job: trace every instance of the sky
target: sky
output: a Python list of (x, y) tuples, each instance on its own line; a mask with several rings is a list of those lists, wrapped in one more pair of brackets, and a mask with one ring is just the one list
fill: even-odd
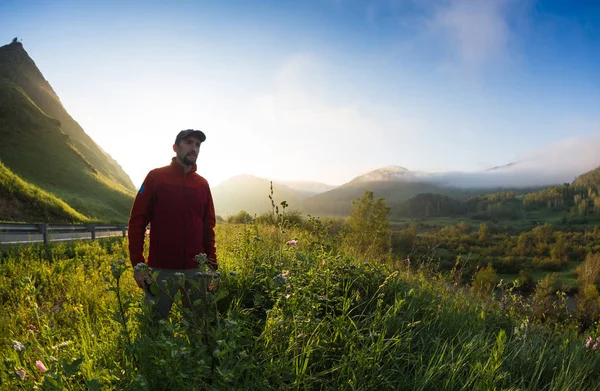
[(424, 172), (474, 172), (517, 161), (535, 160), (548, 170), (572, 164), (587, 170), (600, 165), (600, 111), (600, 2), (592, 0), (558, 1), (509, 0), (424, 0), (172, 1), (103, 1), (99, 2), (0, 0), (0, 44), (7, 44), (17, 36), (72, 116), (96, 142), (120, 164), (138, 187), (149, 170), (169, 164), (175, 135), (184, 128), (202, 129), (207, 135), (198, 160), (198, 171), (214, 186), (238, 174), (250, 174), (270, 179), (307, 180), (339, 185), (369, 171), (393, 164)]

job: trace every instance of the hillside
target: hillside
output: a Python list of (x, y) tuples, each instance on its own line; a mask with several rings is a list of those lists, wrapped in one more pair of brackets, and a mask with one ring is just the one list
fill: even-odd
[(573, 186), (579, 186), (587, 188), (592, 188), (597, 189), (600, 185), (600, 167), (595, 169), (581, 175), (576, 178), (573, 182)]
[[(428, 173), (411, 171), (399, 166), (391, 166), (375, 170), (357, 177), (345, 184), (330, 191), (313, 196), (303, 201), (302, 210), (306, 212), (318, 215), (345, 215), (349, 213), (353, 200), (360, 198), (365, 191), (372, 191), (376, 197), (383, 197), (391, 208), (391, 216), (404, 217), (425, 217), (433, 205), (423, 201), (428, 197), (412, 200), (417, 196), (426, 194), (440, 196), (435, 202), (438, 211), (431, 215), (455, 215), (465, 208), (455, 206), (471, 197), (504, 192), (514, 192), (518, 194), (525, 194), (539, 189), (539, 187), (503, 187), (496, 185), (490, 177), (494, 178), (495, 174), (477, 173)], [(441, 199), (449, 197), (454, 200), (449, 203)], [(445, 205), (440, 209), (440, 202)], [(446, 209), (451, 204), (453, 205)]]
[(0, 162), (0, 214), (3, 220), (20, 222), (39, 221), (51, 221), (57, 223), (79, 223), (84, 222), (88, 219), (76, 211), (63, 201), (53, 195), (25, 182), (13, 173)]
[[(212, 192), (216, 213), (222, 215), (231, 215), (243, 210), (251, 214), (258, 214), (271, 211), (272, 207), (269, 197), (270, 193), (270, 181), (266, 179), (257, 177), (250, 175), (239, 175), (228, 180), (214, 187)], [(278, 183), (273, 183), (273, 192), (274, 200), (276, 205), (285, 200), (293, 209), (297, 209), (304, 192), (293, 189), (285, 185)]]
[[(0, 160), (8, 169), (22, 180), (42, 190), (63, 201), (77, 212), (92, 220), (122, 222), (127, 219), (134, 194), (134, 188), (129, 178), (115, 161), (98, 147), (68, 114), (50, 85), (19, 43), (14, 42), (0, 48), (0, 140)], [(38, 221), (39, 216), (28, 214), (24, 209), (19, 215), (21, 219)]]

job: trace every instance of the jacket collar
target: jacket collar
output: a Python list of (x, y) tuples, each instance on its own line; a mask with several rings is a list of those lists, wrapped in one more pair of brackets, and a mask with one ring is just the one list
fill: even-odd
[[(176, 160), (176, 157), (173, 157), (171, 162), (170, 166), (178, 172), (182, 173), (183, 174), (184, 173), (184, 169), (182, 165)], [(188, 174), (196, 172), (197, 168), (197, 164), (193, 164)]]

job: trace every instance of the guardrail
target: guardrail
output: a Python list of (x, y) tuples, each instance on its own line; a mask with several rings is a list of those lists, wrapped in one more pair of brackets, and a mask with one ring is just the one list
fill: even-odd
[[(63, 224), (34, 224), (12, 223), (0, 223), (0, 235), (5, 236), (15, 235), (22, 240), (5, 242), (3, 243), (21, 243), (42, 242), (47, 245), (50, 241), (61, 240), (69, 240), (86, 239), (87, 235), (84, 237), (80, 234), (90, 234), (92, 240), (95, 240), (97, 236), (106, 236), (105, 233), (112, 232), (121, 232), (124, 238), (127, 234), (128, 226), (124, 224), (118, 225), (92, 224), (69, 225)], [(23, 237), (30, 237), (31, 235), (42, 236), (42, 240), (24, 240)], [(65, 234), (61, 238), (53, 239), (53, 234)]]

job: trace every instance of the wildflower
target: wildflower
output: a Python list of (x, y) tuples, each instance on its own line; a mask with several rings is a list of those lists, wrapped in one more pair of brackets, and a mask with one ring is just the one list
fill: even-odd
[(295, 246), (297, 245), (297, 241), (295, 240), (291, 240), (287, 242), (287, 245), (291, 246)]
[(282, 276), (288, 278), (290, 274), (290, 273), (289, 271), (284, 271), (282, 274)]
[(185, 274), (180, 272), (176, 272), (174, 275), (176, 281), (178, 285), (183, 285), (185, 282), (186, 278)]
[(23, 369), (19, 369), (15, 371), (15, 372), (17, 376), (21, 381), (25, 379), (26, 375), (26, 371)]
[(36, 364), (35, 362), (37, 368), (43, 373), (44, 373), (48, 370), (47, 369), (43, 363), (42, 361), (38, 360), (37, 359)]
[(595, 339), (597, 340), (595, 341), (600, 342), (600, 336)]
[(134, 268), (134, 272), (143, 272), (148, 270), (148, 267), (146, 263), (142, 262), (141, 262), (137, 264), (136, 264)]
[(69, 346), (72, 342), (73, 341), (65, 341), (57, 345), (53, 346), (53, 349), (57, 350), (58, 349)]
[(585, 343), (586, 348), (589, 348), (590, 345), (593, 340), (591, 336), (588, 336), (587, 340), (586, 341), (586, 345)]
[(17, 352), (21, 352), (25, 350), (25, 346), (21, 343), (18, 341), (12, 341), (12, 346)]
[(202, 265), (206, 264), (208, 260), (208, 258), (207, 254), (203, 253), (197, 254), (194, 258), (195, 261)]
[(594, 350), (596, 350), (598, 348), (599, 344), (597, 343), (595, 343), (592, 348)]
[(230, 273), (230, 276), (236, 276), (236, 272), (234, 271), (230, 271), (229, 275)]

